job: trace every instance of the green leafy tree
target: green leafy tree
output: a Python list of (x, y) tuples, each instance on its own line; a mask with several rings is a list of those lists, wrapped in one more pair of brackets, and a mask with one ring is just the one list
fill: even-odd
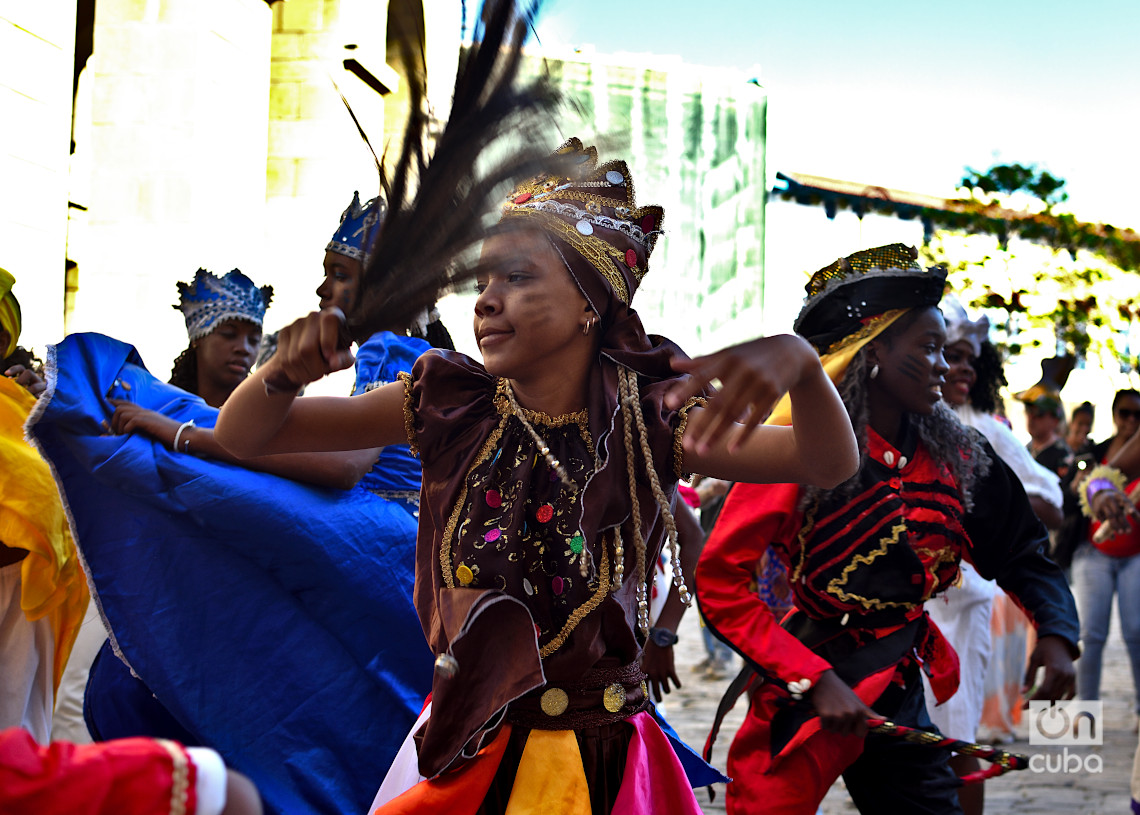
[(1100, 224), (1083, 223), (1070, 214), (1054, 214), (1054, 208), (1068, 199), (1064, 180), (1034, 165), (998, 164), (983, 173), (968, 167), (960, 185), (968, 195), (953, 212), (933, 219), (939, 229), (924, 251), (929, 260), (948, 264), (954, 289), (974, 308), (985, 310), (998, 329), (999, 339), (1014, 354), (1026, 346), (1056, 345), (1056, 354), (1069, 353), (1080, 359), (1095, 356), (1102, 365), (1119, 364), (1121, 372), (1137, 371), (1140, 346), (1140, 308), (1132, 303), (1140, 285), (1140, 241), (1135, 233)]

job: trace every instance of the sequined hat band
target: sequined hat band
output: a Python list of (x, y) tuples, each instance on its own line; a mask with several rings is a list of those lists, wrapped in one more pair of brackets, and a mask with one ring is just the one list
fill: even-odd
[(180, 301), (174, 308), (183, 312), (188, 335), (192, 342), (211, 333), (220, 322), (231, 319), (241, 319), (261, 326), (273, 293), (272, 286), (257, 287), (250, 279), (235, 268), (221, 278), (200, 267), (191, 283), (178, 282)]
[(343, 213), (338, 227), (325, 249), (358, 260), (364, 264), (383, 218), (386, 208), (384, 199), (378, 196), (361, 205), (358, 191), (354, 193), (353, 199)]
[(825, 352), (844, 339), (866, 328), (876, 317), (892, 310), (936, 306), (941, 299), (945, 287), (946, 269), (940, 266), (923, 269), (917, 262), (917, 250), (902, 244), (893, 244), (861, 251), (840, 259), (815, 273), (806, 286), (807, 296), (803, 307), (794, 324), (794, 330), (809, 341), (818, 351)]

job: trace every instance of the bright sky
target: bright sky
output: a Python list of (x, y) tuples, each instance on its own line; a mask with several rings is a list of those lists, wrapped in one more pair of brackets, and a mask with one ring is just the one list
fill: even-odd
[(933, 194), (950, 194), (967, 166), (983, 171), (995, 163), (1034, 163), (1067, 180), (1070, 208), (1079, 218), (1140, 229), (1140, 61), (1136, 49), (1140, 4), (1137, 0), (1091, 0), (1080, 5), (1056, 0), (962, 0), (934, 3), (911, 0), (808, 2), (757, 0), (661, 0), (619, 3), (612, 0), (548, 0), (537, 29), (544, 46), (594, 46), (599, 53), (635, 52), (678, 55), (691, 64), (735, 68), (757, 77), (768, 92), (768, 166), (771, 179), (777, 170), (814, 174)]

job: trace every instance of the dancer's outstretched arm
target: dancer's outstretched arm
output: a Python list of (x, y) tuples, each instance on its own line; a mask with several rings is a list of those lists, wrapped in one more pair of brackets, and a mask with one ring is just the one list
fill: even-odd
[(238, 387), (222, 407), (213, 436), (230, 453), (242, 459), (282, 453), (355, 450), (406, 443), (404, 408), (405, 387), (398, 381), (354, 397), (296, 397), (300, 388), (334, 371), (351, 367), (354, 358), (342, 341), (343, 314), (335, 307), (312, 313), (281, 330), (277, 353)]
[(109, 400), (116, 408), (109, 425), (111, 432), (118, 434), (139, 434), (150, 437), (178, 453), (213, 459), (311, 484), (339, 489), (350, 489), (373, 467), (380, 453), (380, 448), (339, 452), (313, 452), (273, 455), (244, 459), (234, 456), (217, 442), (212, 427), (183, 426), (178, 421), (156, 411), (146, 409), (132, 402), (113, 399)]
[[(831, 488), (852, 477), (858, 466), (858, 450), (848, 415), (836, 389), (821, 366), (818, 356), (807, 342), (793, 335), (781, 335), (747, 342), (701, 358), (674, 361), (674, 369), (691, 374), (692, 379), (673, 388), (667, 400), (675, 408), (715, 379), (722, 383), (719, 392), (709, 400), (707, 407), (693, 409), (683, 438), (685, 470), (734, 481), (761, 483), (802, 483)], [(785, 428), (760, 424), (786, 391), (792, 404), (792, 425)]]

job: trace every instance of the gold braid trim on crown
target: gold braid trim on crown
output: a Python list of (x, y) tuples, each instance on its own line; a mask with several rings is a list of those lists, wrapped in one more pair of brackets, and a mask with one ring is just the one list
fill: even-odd
[[(587, 260), (610, 284), (618, 298), (628, 307), (631, 299), (626, 282), (613, 263), (625, 263), (625, 254), (600, 238), (583, 235), (576, 229), (557, 216), (538, 210), (515, 209), (505, 213), (503, 217), (522, 218), (538, 221), (543, 229), (566, 242)], [(630, 267), (639, 282), (644, 273), (638, 274), (637, 267)]]

